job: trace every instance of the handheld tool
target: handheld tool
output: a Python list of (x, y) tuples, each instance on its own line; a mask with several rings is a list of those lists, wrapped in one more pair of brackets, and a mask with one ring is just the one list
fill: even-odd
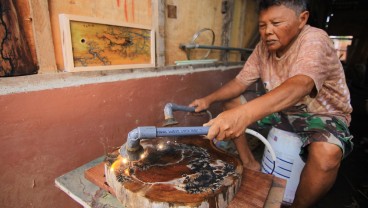
[[(160, 137), (169, 137), (190, 136), (207, 135), (210, 127), (199, 126), (185, 127), (164, 127), (146, 126), (138, 127), (128, 133), (127, 142), (121, 147), (119, 151), (121, 156), (132, 162), (140, 160), (141, 155), (144, 151), (143, 147), (139, 144), (141, 139), (146, 139)], [(173, 103), (167, 103), (164, 110), (165, 118), (164, 126), (174, 125), (178, 123), (173, 116), (173, 111), (195, 112), (195, 107), (191, 107), (178, 105)], [(262, 141), (270, 152), (273, 160), (273, 166), (272, 170), (270, 174), (272, 174), (275, 168), (276, 155), (269, 142), (262, 135), (255, 131), (250, 129), (246, 129), (245, 132), (256, 137)], [(208, 113), (210, 119), (212, 119), (212, 115), (209, 111), (205, 111)]]
[[(170, 126), (178, 124), (178, 121), (174, 118), (173, 113), (174, 111), (178, 111), (189, 112), (195, 113), (195, 107), (184, 106), (175, 104), (176, 103), (167, 103), (164, 108), (164, 118), (165, 120), (163, 126)], [(212, 119), (212, 115), (210, 111), (206, 110), (206, 111), (199, 112), (201, 113), (205, 112), (208, 114), (209, 118), (209, 120)]]
[[(139, 160), (141, 155), (144, 151), (142, 146), (140, 144), (140, 140), (143, 139), (153, 138), (160, 137), (173, 137), (186, 136), (205, 135), (208, 133), (209, 127), (198, 126), (190, 127), (164, 127), (146, 126), (138, 127), (128, 133), (127, 142), (119, 149), (121, 156), (122, 156), (131, 162)], [(195, 112), (195, 107), (184, 106), (171, 103), (167, 103), (164, 108), (164, 114), (165, 120), (163, 126), (170, 126), (178, 124), (173, 115), (173, 111)], [(211, 120), (212, 117), (211, 112), (207, 111)]]
[(196, 126), (192, 127), (164, 127), (147, 126), (139, 127), (129, 132), (128, 135), (127, 142), (119, 149), (121, 156), (127, 159), (131, 162), (138, 161), (140, 157), (143, 152), (143, 148), (140, 144), (140, 139), (147, 139), (159, 137), (173, 137), (188, 136), (203, 135), (207, 135), (209, 127), (205, 127), (201, 126), (197, 127)]

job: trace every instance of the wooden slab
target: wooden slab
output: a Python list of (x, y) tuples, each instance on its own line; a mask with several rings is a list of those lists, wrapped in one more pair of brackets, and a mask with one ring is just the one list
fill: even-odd
[(32, 20), (33, 24), (32, 23), (34, 33), (33, 35), (34, 39), (35, 47), (37, 54), (37, 58), (39, 69), (39, 73), (44, 73), (57, 72), (57, 69), (55, 55), (54, 42), (52, 38), (52, 33), (51, 26), (49, 10), (49, 5), (48, 1), (40, 0), (29, 0), (30, 11), (32, 16)]
[(283, 207), (284, 203), (283, 202), (283, 197), (285, 192), (286, 184), (287, 181), (284, 179), (273, 176), (273, 180), (272, 183), (271, 188), (267, 197), (267, 199), (265, 203), (264, 208), (278, 208)]
[[(266, 206), (266, 197), (270, 205), (269, 207), (280, 207), (285, 186), (282, 187), (278, 185), (274, 191), (270, 190), (271, 181), (275, 181), (275, 179), (279, 179), (271, 175), (267, 175), (260, 172), (244, 169), (242, 179), (241, 186), (237, 194), (230, 203), (228, 207), (231, 208), (236, 208), (240, 207), (245, 208), (247, 207), (262, 208)], [(86, 170), (84, 173), (85, 178), (101, 188), (107, 191), (113, 195), (115, 195), (114, 191), (107, 184), (105, 179), (104, 168), (105, 163), (103, 162), (91, 168)], [(279, 195), (279, 193), (282, 195), (279, 197), (270, 197), (268, 194), (272, 195), (273, 194)], [(254, 191), (246, 191), (251, 188)], [(249, 192), (245, 195), (241, 193)], [(256, 186), (256, 190), (254, 190)]]
[[(242, 176), (242, 180), (240, 188), (238, 193), (228, 206), (231, 207), (264, 207), (266, 199), (268, 195), (274, 177), (271, 175), (267, 175), (262, 173), (244, 169)], [(104, 163), (100, 163), (100, 164), (96, 166), (85, 171), (85, 177), (93, 183), (102, 188), (108, 191), (113, 194), (115, 194), (113, 189), (107, 185), (104, 173)]]
[(243, 180), (242, 185), (236, 196), (234, 198), (229, 205), (229, 208), (243, 208), (250, 207), (248, 208), (264, 207), (265, 202), (272, 184), (272, 180), (274, 176), (246, 169), (243, 174)]
[(84, 177), (99, 187), (107, 191), (115, 196), (115, 192), (113, 190), (107, 183), (105, 179), (104, 168), (106, 163), (102, 162), (92, 168), (89, 169), (84, 172)]
[(110, 164), (106, 164), (105, 172), (107, 184), (114, 189), (117, 198), (124, 206), (132, 208), (137, 207), (217, 207), (226, 207), (240, 187), (242, 172), (242, 167), (241, 162), (237, 158), (217, 149), (210, 141), (201, 137), (182, 137), (180, 138), (160, 138), (141, 140), (144, 151), (141, 155), (141, 159), (137, 162), (131, 163), (124, 163), (125, 160), (120, 155)]

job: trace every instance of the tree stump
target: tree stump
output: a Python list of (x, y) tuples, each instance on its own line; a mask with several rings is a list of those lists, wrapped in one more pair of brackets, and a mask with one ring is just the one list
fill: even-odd
[(216, 148), (211, 141), (199, 136), (193, 137), (169, 138), (160, 138), (141, 140), (141, 144), (144, 148), (144, 152), (141, 156), (141, 160), (133, 163), (129, 163), (123, 158), (117, 154), (105, 163), (105, 170), (106, 180), (109, 186), (113, 189), (118, 200), (125, 206), (130, 208), (167, 207), (216, 207), (220, 208), (227, 207), (229, 203), (235, 195), (240, 187), (243, 168), (239, 159)]

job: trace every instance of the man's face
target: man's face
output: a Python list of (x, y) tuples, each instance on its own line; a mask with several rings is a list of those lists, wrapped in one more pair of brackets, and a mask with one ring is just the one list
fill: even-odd
[(280, 6), (273, 6), (267, 9), (260, 12), (259, 19), (259, 30), (262, 40), (267, 47), (270, 52), (276, 52), (279, 57), (282, 56), (289, 47), (304, 25), (305, 24), (301, 25), (301, 21), (300, 16), (296, 15), (295, 11), (282, 5)]

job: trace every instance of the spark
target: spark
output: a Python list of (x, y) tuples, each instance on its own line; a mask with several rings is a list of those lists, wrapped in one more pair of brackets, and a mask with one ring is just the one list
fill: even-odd
[(128, 176), (130, 176), (130, 172), (129, 168), (128, 168), (124, 170), (124, 174)]
[(118, 164), (118, 161), (120, 160), (116, 160), (111, 166), (110, 168), (111, 172), (112, 170), (113, 172)]
[(124, 165), (128, 163), (129, 162), (127, 158), (122, 158), (122, 162)]
[(143, 152), (140, 156), (140, 159), (144, 159), (146, 156), (145, 152), (144, 154)]
[(163, 145), (165, 144), (159, 144), (158, 147), (159, 150), (163, 150), (165, 146)]

